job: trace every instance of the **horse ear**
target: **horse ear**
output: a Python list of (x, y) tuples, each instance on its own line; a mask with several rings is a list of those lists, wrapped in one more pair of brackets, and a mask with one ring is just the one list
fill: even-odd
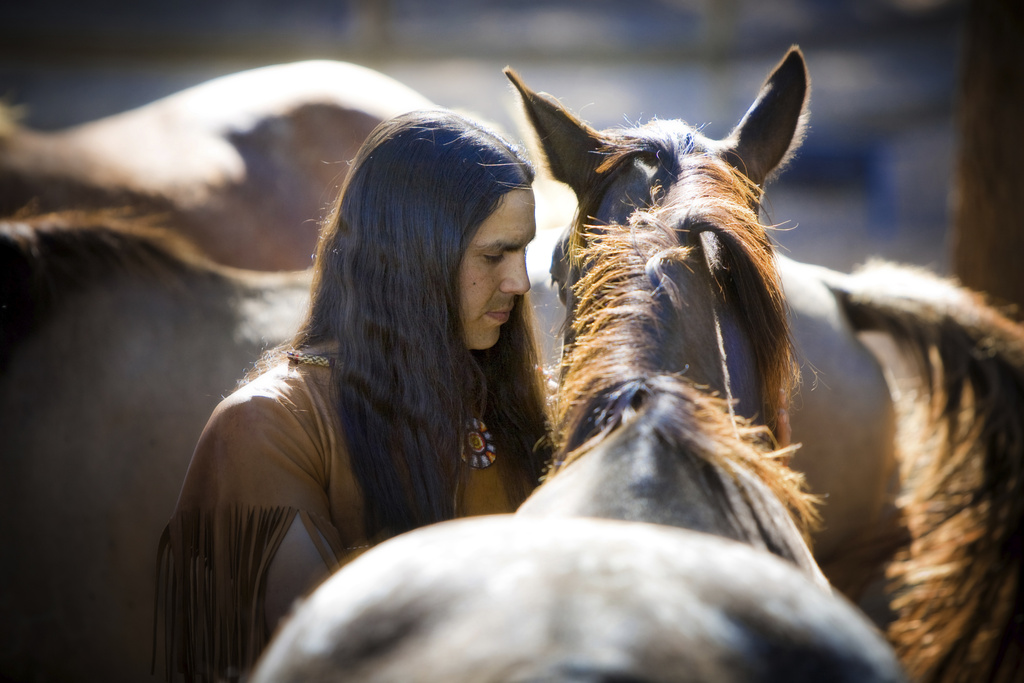
[(504, 72), (519, 93), (521, 103), (535, 138), (535, 147), (553, 178), (567, 184), (579, 197), (601, 161), (599, 151), (602, 146), (601, 136), (570, 113), (549, 95), (536, 93), (527, 86), (513, 69), (506, 67)]
[(807, 117), (806, 108), (810, 86), (809, 78), (802, 52), (794, 45), (769, 75), (750, 109), (724, 142), (726, 155), (730, 162), (757, 184), (762, 184), (771, 173), (781, 168), (802, 141)]

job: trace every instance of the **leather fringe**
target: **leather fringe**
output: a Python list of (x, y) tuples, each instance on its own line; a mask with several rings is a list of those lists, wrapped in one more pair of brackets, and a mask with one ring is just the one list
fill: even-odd
[(159, 544), (158, 553), (152, 668), (155, 674), (161, 622), (163, 626), (164, 664), (167, 682), (173, 680), (177, 673), (183, 673), (186, 681), (236, 682), (250, 670), (266, 645), (270, 635), (265, 616), (266, 578), (270, 563), (296, 516), (300, 515), (307, 529), (319, 527), (307, 514), (293, 508), (277, 507), (222, 510), (215, 513), (192, 511), (178, 513), (166, 527)]

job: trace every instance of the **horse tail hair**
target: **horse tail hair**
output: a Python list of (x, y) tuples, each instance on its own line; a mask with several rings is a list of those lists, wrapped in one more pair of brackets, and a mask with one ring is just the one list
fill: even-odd
[(896, 618), (889, 628), (890, 639), (913, 680), (936, 682), (976, 680), (997, 681), (1017, 680), (1024, 664), (1024, 594), (1021, 590), (1022, 546), (1024, 527), (1024, 328), (987, 303), (982, 295), (915, 268), (875, 263), (849, 277), (835, 292), (856, 330), (886, 333), (920, 372), (927, 399), (921, 402), (911, 393), (924, 431), (903, 439), (905, 478), (901, 503), (912, 541), (888, 569)]

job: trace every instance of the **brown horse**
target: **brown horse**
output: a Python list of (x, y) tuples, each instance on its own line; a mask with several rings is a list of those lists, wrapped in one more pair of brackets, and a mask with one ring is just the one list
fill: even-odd
[(905, 394), (906, 428), (902, 429), (904, 485), (899, 503), (912, 539), (887, 570), (893, 582), (889, 593), (896, 616), (888, 633), (909, 671), (922, 681), (1024, 681), (1024, 601), (1021, 550), (1024, 532), (1024, 328), (988, 305), (981, 295), (921, 270), (876, 262), (836, 284), (835, 292), (854, 329), (885, 333), (908, 354), (924, 379), (920, 401), (912, 391)]
[(599, 682), (666, 683), (816, 682), (895, 683), (905, 680), (886, 641), (852, 605), (817, 588), (793, 564), (744, 544), (702, 533), (662, 525), (583, 518), (531, 518), (504, 515), (445, 522), (404, 534), (373, 548), (330, 577), (297, 608), (274, 637), (249, 679), (251, 683), (419, 681), (425, 683)]
[[(876, 541), (864, 542), (865, 529), (892, 528), (890, 498), (896, 473), (894, 412), (884, 374), (872, 353), (852, 332), (828, 287), (813, 267), (775, 257), (789, 307), (789, 326), (806, 368), (798, 392), (788, 398), (794, 438), (803, 444), (793, 459), (806, 474), (812, 491), (828, 493), (822, 524), (814, 535), (815, 556), (837, 586), (850, 593), (860, 592), (862, 585), (860, 566), (849, 571), (851, 550), (856, 545), (873, 557)], [(660, 120), (641, 128), (596, 132), (558, 105), (540, 97), (518, 82), (529, 120), (542, 144), (539, 149), (554, 177), (570, 185), (580, 202), (575, 224), (556, 249), (551, 272), (571, 316), (575, 304), (571, 284), (578, 278), (577, 259), (584, 224), (626, 223), (633, 209), (665, 201), (673, 193), (690, 193), (682, 200), (696, 202), (695, 217), (715, 206), (714, 186), (689, 185), (690, 178), (701, 179), (687, 170), (701, 157), (741, 160), (747, 171), (747, 201), (755, 204), (744, 218), (754, 234), (765, 232), (757, 223), (756, 204), (764, 179), (785, 160), (802, 133), (809, 79), (798, 51), (775, 70), (745, 119), (729, 139), (713, 142), (680, 121)], [(717, 331), (708, 326), (692, 328), (686, 341), (690, 377), (738, 400), (737, 409), (746, 416), (757, 416), (771, 426), (779, 407), (779, 392), (788, 390), (789, 369), (777, 353), (788, 346), (783, 338), (771, 338), (773, 326), (757, 323), (743, 327), (724, 320)], [(779, 302), (752, 302), (745, 316), (777, 315)], [(699, 306), (703, 295), (690, 298), (690, 306)], [(568, 327), (566, 341), (571, 343), (572, 330)]]
[(16, 680), (90, 680), (137, 682), (150, 676), (157, 541), (176, 500), (194, 445), (210, 413), (266, 348), (290, 338), (307, 302), (308, 274), (251, 272), (216, 266), (181, 246), (181, 240), (155, 227), (140, 227), (132, 216), (74, 213), (0, 222), (0, 473), (0, 585), (0, 678)]
[[(972, 293), (909, 268), (876, 268), (848, 276), (776, 256), (795, 341), (806, 369), (799, 393), (790, 397), (793, 439), (803, 444), (792, 463), (806, 472), (811, 491), (827, 495), (822, 511), (825, 529), (815, 536), (817, 557), (834, 583), (854, 598), (868, 598), (864, 587), (887, 570), (896, 580), (881, 595), (891, 613), (890, 636), (910, 673), (921, 680), (1006, 680), (1020, 672), (1024, 598), (1020, 594), (1022, 419), (1024, 415), (1024, 332)], [(799, 139), (809, 83), (802, 54), (793, 48), (772, 72), (749, 111), (728, 139), (712, 141), (681, 122), (659, 120), (638, 128), (599, 132), (589, 128), (560, 105), (515, 81), (552, 174), (572, 188), (580, 202), (577, 220), (555, 252), (552, 268), (572, 320), (578, 319), (581, 298), (605, 297), (605, 289), (581, 285), (591, 242), (596, 250), (609, 225), (628, 224), (630, 215), (680, 201), (688, 220), (676, 226), (699, 234), (715, 224), (721, 208), (743, 202), (735, 192), (705, 194), (693, 189), (694, 168), (728, 165), (748, 179), (751, 217), (755, 217), (762, 184), (785, 160)], [(678, 346), (676, 372), (687, 372), (687, 358), (712, 356), (699, 367), (699, 380), (736, 402), (739, 413), (773, 423), (772, 384), (763, 380), (769, 348), (743, 346), (754, 330), (725, 323), (705, 332), (704, 347), (687, 347), (684, 334), (664, 334), (659, 343)], [(897, 477), (895, 414), (881, 364), (857, 336), (867, 331), (887, 335), (915, 360), (924, 377), (925, 432), (903, 440)], [(697, 312), (707, 305), (700, 298), (734, 298), (748, 286), (745, 272), (726, 259), (716, 291), (678, 289), (677, 296)], [(564, 345), (573, 349), (575, 327), (569, 327)], [(900, 422), (901, 435), (917, 424), (907, 419)], [(750, 219), (747, 228), (755, 233), (763, 229)]]
[(309, 267), (318, 233), (318, 220), (348, 172), (347, 164), (370, 131), (383, 119), (414, 109), (434, 106), (427, 98), (381, 73), (350, 63), (316, 60), (258, 68), (218, 78), (127, 112), (55, 132), (42, 132), (16, 127), (0, 136), (0, 215), (9, 216), (29, 205), (33, 212), (123, 206), (168, 216), (168, 223), (198, 244), (213, 260), (226, 265), (262, 270), (299, 270)]

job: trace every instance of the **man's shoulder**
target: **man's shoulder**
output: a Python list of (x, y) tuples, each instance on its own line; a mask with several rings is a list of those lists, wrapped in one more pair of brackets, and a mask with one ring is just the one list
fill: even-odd
[(250, 411), (257, 412), (266, 412), (308, 410), (312, 408), (316, 398), (322, 396), (326, 390), (326, 380), (307, 370), (286, 361), (274, 365), (258, 375), (242, 384), (222, 400), (217, 408), (218, 412), (228, 412), (236, 414)]

